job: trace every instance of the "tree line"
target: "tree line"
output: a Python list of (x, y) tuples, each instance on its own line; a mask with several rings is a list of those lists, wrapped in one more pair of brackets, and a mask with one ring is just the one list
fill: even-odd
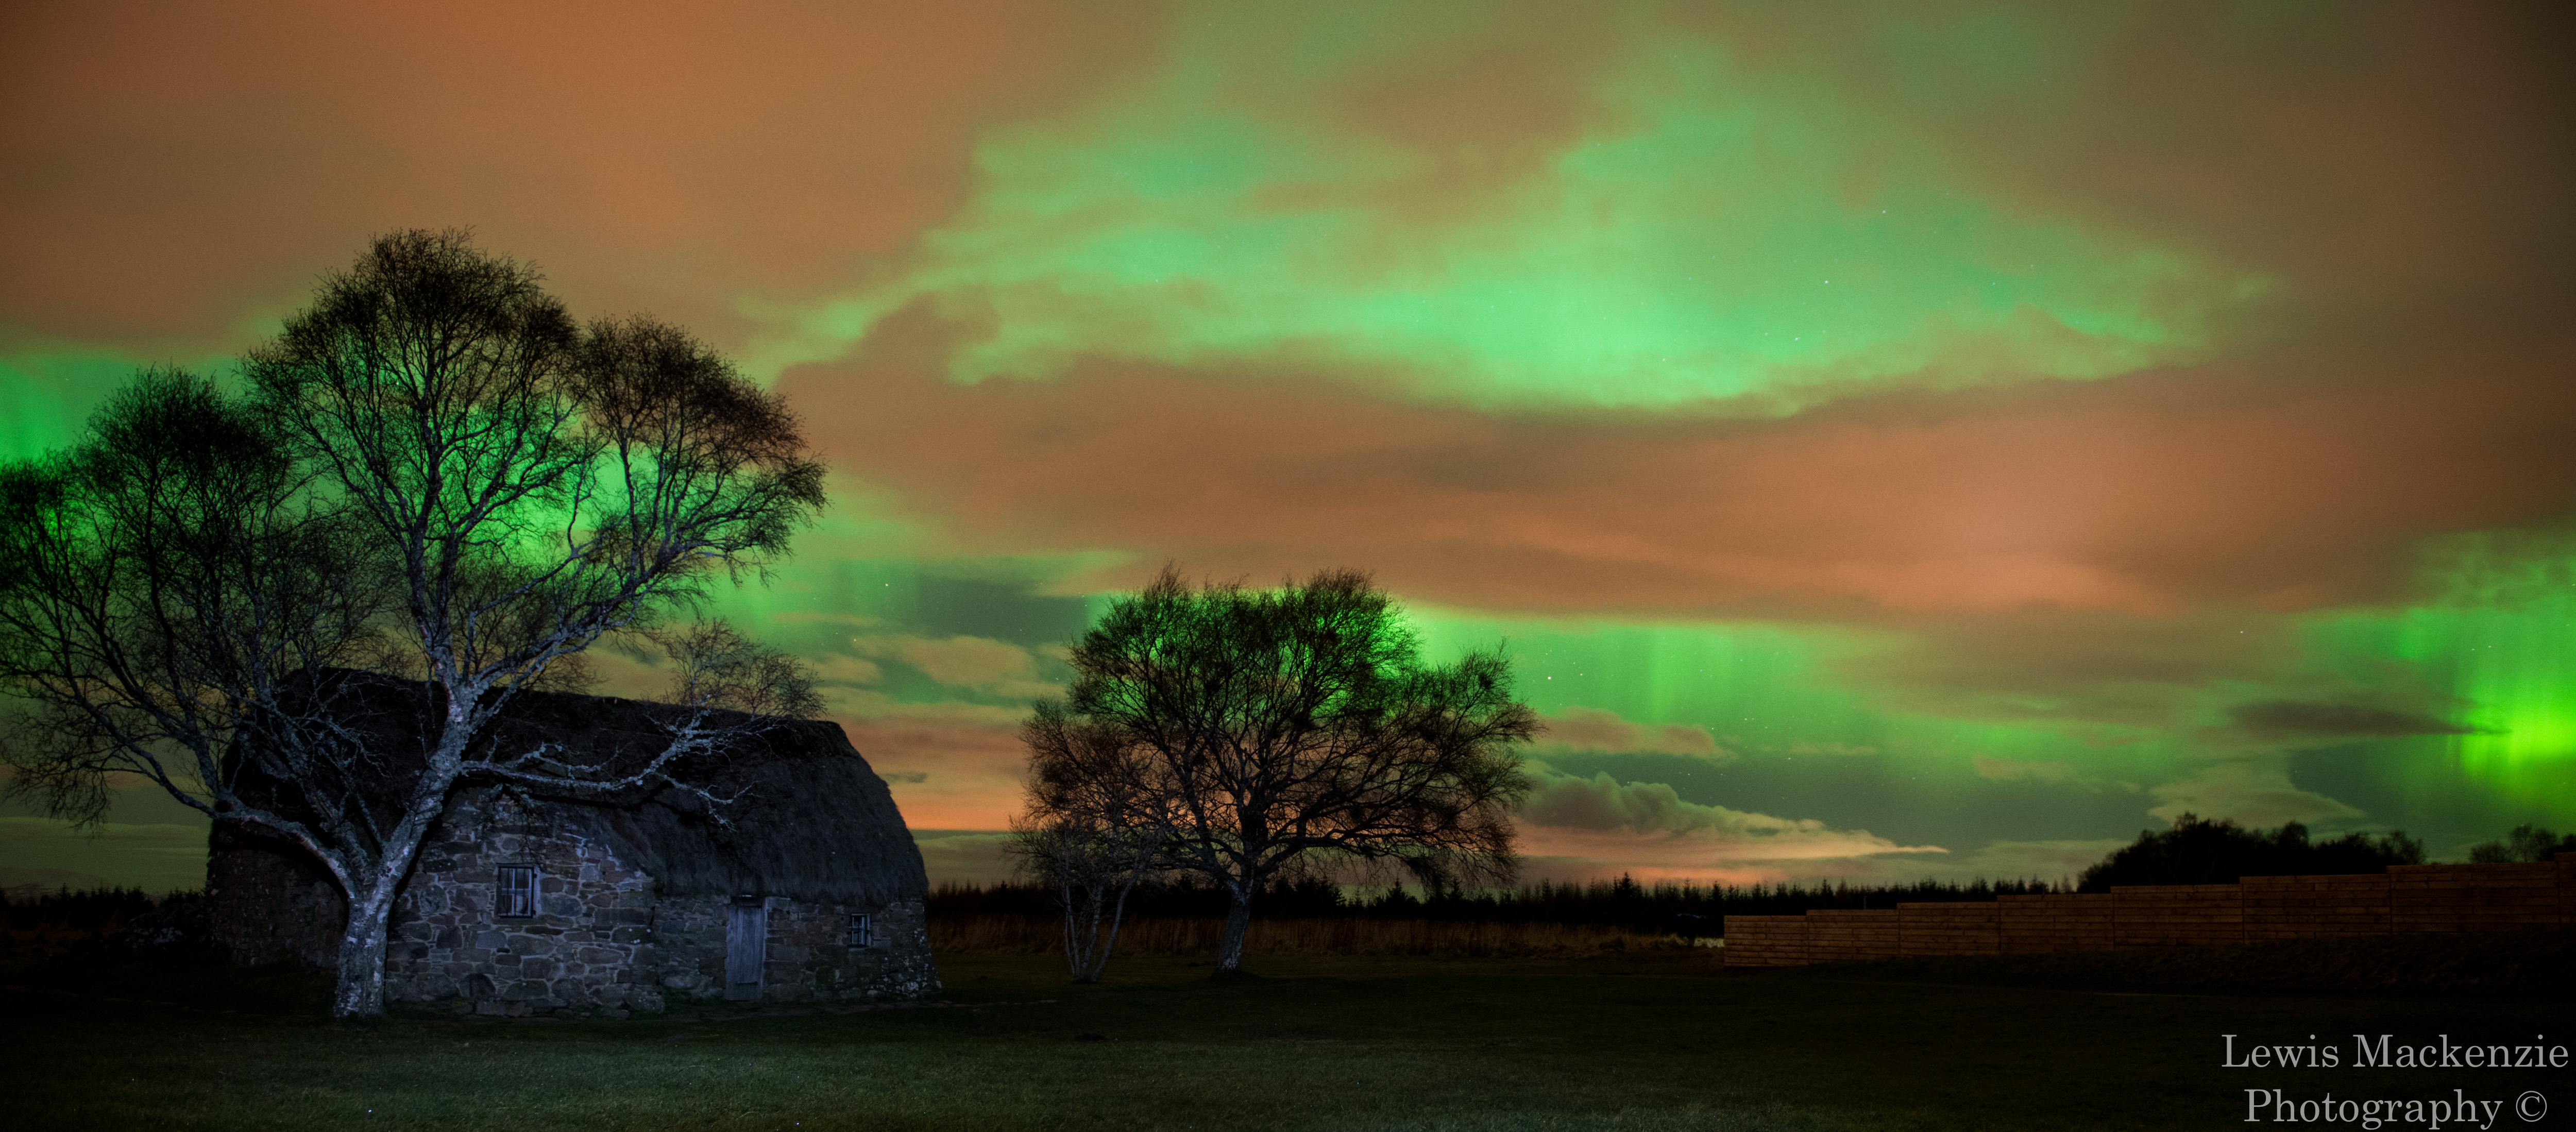
[(2559, 835), (2548, 829), (2534, 824), (2522, 824), (2510, 831), (2505, 838), (2480, 844), (2472, 848), (2470, 859), (2472, 863), (2552, 862), (2559, 853), (2576, 853), (2576, 833)]
[[(2134, 843), (2111, 852), (2072, 881), (2021, 879), (1862, 885), (1830, 879), (1744, 885), (1702, 884), (1694, 880), (1641, 882), (1631, 877), (1474, 888), (1457, 885), (1345, 885), (1312, 873), (1276, 878), (1258, 891), (1258, 903), (1273, 917), (1303, 919), (1353, 918), (1488, 923), (1589, 925), (1690, 936), (1722, 936), (1724, 916), (1793, 915), (1815, 910), (1895, 909), (1900, 903), (1978, 902), (2013, 896), (2108, 892), (2115, 885), (2227, 884), (2248, 876), (2361, 874), (2425, 862), (2424, 845), (2401, 830), (2317, 840), (2301, 822), (2265, 829), (2183, 815), (2166, 831), (2143, 831)], [(1125, 883), (1123, 912), (1130, 917), (1211, 919), (1226, 915), (1234, 895), (1188, 871), (1149, 871)], [(940, 917), (995, 915), (1041, 918), (1065, 914), (1063, 888), (1046, 883), (1005, 882), (990, 885), (942, 884), (929, 899), (929, 912)], [(2472, 863), (2546, 862), (2559, 852), (2576, 852), (2576, 837), (2527, 824), (2471, 850)]]
[[(1549, 923), (1627, 928), (1634, 931), (1718, 935), (1726, 915), (1790, 915), (1818, 909), (1893, 909), (1900, 902), (1976, 902), (2004, 895), (2037, 895), (2070, 890), (2060, 884), (2037, 880), (1920, 881), (1906, 884), (1858, 885), (1832, 880), (1742, 885), (1701, 884), (1691, 880), (1642, 882), (1623, 874), (1620, 878), (1561, 883), (1545, 881), (1505, 888), (1417, 890), (1413, 885), (1347, 886), (1314, 877), (1277, 881), (1260, 892), (1259, 904), (1270, 917), (1305, 919), (1357, 918), (1489, 923)], [(928, 899), (933, 916), (999, 915), (1049, 917), (1061, 914), (1057, 894), (1044, 884), (1005, 882), (989, 885), (943, 883)], [(1126, 909), (1130, 917), (1215, 919), (1225, 915), (1231, 894), (1187, 874), (1140, 882), (1128, 897)]]
[(2377, 873), (2392, 865), (2412, 865), (2424, 863), (2423, 844), (2400, 829), (2376, 836), (2357, 833), (2315, 842), (2304, 824), (2292, 821), (2272, 830), (2241, 827), (2232, 820), (2207, 821), (2185, 812), (2165, 831), (2142, 831), (2138, 839), (2087, 868), (2078, 880), (2077, 891), (2103, 894), (2114, 886), (2231, 884), (2243, 877)]
[(175, 892), (156, 897), (136, 887), (110, 887), (75, 890), (66, 885), (49, 892), (31, 884), (0, 891), (0, 921), (11, 931), (51, 929), (96, 931), (115, 923), (131, 922), (136, 916), (170, 904), (200, 901), (203, 893), (192, 891)]

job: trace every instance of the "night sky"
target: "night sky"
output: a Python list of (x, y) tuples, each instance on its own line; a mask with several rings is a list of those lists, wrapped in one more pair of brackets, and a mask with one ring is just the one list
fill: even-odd
[[(694, 329), (790, 399), (834, 473), (832, 509), (770, 586), (727, 596), (724, 613), (814, 663), (852, 740), (889, 779), (938, 880), (1000, 877), (993, 836), (1017, 805), (1017, 721), (1066, 677), (1056, 652), (1108, 598), (1161, 567), (1262, 583), (1343, 564), (1374, 570), (1443, 657), (1506, 642), (1527, 699), (1551, 719), (1522, 829), (1532, 877), (2057, 879), (2182, 812), (2333, 833), (2406, 828), (2446, 860), (2520, 822), (2576, 826), (2576, 817), (2576, 54), (2564, 5), (2261, 3), (1575, 5), (621, 4), (8, 4), (0, 35), (0, 457), (58, 447), (137, 365), (171, 362), (222, 373), (378, 232), (471, 226), (481, 247), (535, 262), (579, 316), (648, 312)], [(203, 825), (137, 791), (96, 841), (17, 808), (0, 817), (0, 882), (200, 884)], [(654, 674), (610, 658), (611, 688), (643, 690)]]

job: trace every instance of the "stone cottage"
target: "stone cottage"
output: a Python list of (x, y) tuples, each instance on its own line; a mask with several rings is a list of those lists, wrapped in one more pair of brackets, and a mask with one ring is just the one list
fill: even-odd
[[(393, 914), (386, 963), (388, 1001), (441, 1003), (490, 1014), (659, 1011), (670, 995), (781, 1002), (911, 998), (939, 988), (923, 919), (927, 882), (921, 858), (887, 788), (835, 723), (813, 721), (776, 724), (689, 775), (734, 800), (719, 809), (673, 788), (614, 798), (552, 796), (511, 787), (460, 788), (426, 842)], [(212, 933), (241, 963), (296, 959), (329, 968), (345, 918), (345, 900), (323, 867), (297, 846), (218, 824), (211, 846), (207, 905)], [(555, 693), (522, 693), (500, 728), (502, 742), (549, 739), (579, 756), (568, 761), (612, 764), (662, 749), (655, 719), (678, 710), (662, 704)]]

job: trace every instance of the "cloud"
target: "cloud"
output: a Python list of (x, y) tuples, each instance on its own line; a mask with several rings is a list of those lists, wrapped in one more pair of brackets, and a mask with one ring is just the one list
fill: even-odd
[(10, 112), (0, 134), (14, 164), (46, 172), (0, 189), (0, 319), (71, 337), (233, 346), (387, 227), (475, 224), (486, 245), (536, 260), (584, 316), (650, 310), (737, 349), (750, 335), (738, 300), (748, 294), (806, 292), (842, 278), (859, 260), (893, 255), (969, 196), (978, 131), (1059, 104), (1148, 56), (1157, 42), (1148, 6), (1011, 1), (968, 7), (787, 1), (753, 13), (681, 3), (573, 4), (539, 10), (468, 2), (431, 13), (313, 3), (203, 7), (150, 18), (86, 7), (10, 8), (0, 48)]
[(800, 610), (775, 613), (770, 619), (779, 624), (820, 624), (855, 627), (868, 627), (881, 623), (881, 618), (869, 615)]
[(1038, 653), (1022, 646), (989, 638), (967, 635), (933, 638), (902, 634), (853, 637), (850, 646), (867, 655), (898, 659), (940, 684), (1001, 697), (1025, 700), (1060, 694), (1061, 685), (1036, 678)]
[(1555, 716), (1545, 717), (1546, 731), (1530, 748), (1538, 756), (1570, 752), (1659, 753), (1722, 759), (1730, 756), (1705, 729), (1682, 725), (1654, 725), (1634, 723), (1608, 711), (1572, 705)]
[[(1074, 579), (1072, 586), (1122, 586), (1167, 557), (1224, 575), (1363, 561), (1401, 593), (1458, 607), (1540, 613), (1860, 620), (1931, 636), (1991, 617), (2008, 633), (2061, 614), (2095, 634), (2086, 661), (2109, 663), (2173, 618), (2214, 639), (2218, 611), (2266, 615), (2408, 597), (2423, 539), (2555, 520), (2576, 505), (2576, 458), (2543, 423), (2576, 413), (2547, 306), (2565, 298), (2567, 128), (2535, 93), (2564, 86), (2515, 17), (2372, 16), (2246, 45), (2234, 25), (2183, 12), (2129, 23), (2069, 15), (2003, 17), (2028, 41), (2003, 68), (1963, 37), (1931, 59), (1882, 57), (1845, 17), (1727, 15), (1461, 29), (1433, 19), (1385, 30), (1404, 61), (1323, 53), (1290, 82), (1246, 39), (1183, 20), (1174, 56), (1246, 65), (1171, 69), (995, 140), (985, 196), (940, 230), (935, 253), (831, 308), (850, 355), (788, 373), (781, 386), (833, 411), (838, 460), (886, 487), (933, 539), (964, 553), (1119, 553), (1142, 565)], [(1912, 368), (1792, 358), (1807, 384), (1774, 397), (1708, 378), (1740, 344), (1669, 340), (1661, 326), (1712, 334), (1710, 286), (1767, 294), (1808, 283), (1737, 241), (1696, 256), (1710, 207), (1864, 248), (1873, 286), (1972, 256), (1912, 242), (1894, 216), (1938, 214), (1926, 196), (1983, 198), (1960, 222), (2018, 250), (2041, 228), (2089, 233), (2012, 265), (2012, 279), (1946, 278), (1872, 314), (1903, 308)], [(1663, 132), (1706, 106), (1802, 138), (1767, 164)], [(1662, 241), (1601, 271), (1547, 238), (1570, 215), (1591, 243), (1645, 231)], [(1432, 216), (1406, 212), (1409, 187), (1476, 154), (1485, 162)], [(1762, 60), (1697, 87), (1654, 63), (1704, 49)], [(1822, 214), (1722, 181), (1737, 166), (1763, 169)], [(2377, 45), (2372, 67), (2329, 66), (2312, 34)], [(2183, 138), (2166, 127), (2238, 103), (2270, 111)], [(1914, 295), (1970, 322), (1975, 333), (1912, 322)], [(1605, 375), (1600, 358), (1632, 352), (1654, 360)], [(2026, 150), (2001, 119), (2059, 140)], [(1755, 337), (1810, 315), (1766, 311)], [(1516, 75), (1441, 89), (1435, 75)], [(1203, 176), (1157, 180), (1179, 155)], [(2208, 639), (2217, 666), (2251, 651)], [(1692, 316), (1651, 317), (1662, 301), (1693, 304)], [(1165, 97), (1189, 83), (1215, 83), (1204, 99)]]
[(1993, 840), (1969, 855), (1950, 872), (1991, 879), (2034, 879), (2052, 882), (2080, 875), (2084, 869), (2131, 842), (2120, 839), (2021, 841)]
[(2073, 774), (2072, 768), (2066, 763), (2058, 761), (2023, 761), (2003, 759), (1980, 755), (1973, 758), (1973, 765), (1978, 777), (1998, 781), (2030, 780), (2053, 784), (2067, 781)]
[(817, 680), (831, 683), (872, 684), (882, 677), (882, 669), (872, 661), (840, 654), (828, 654), (814, 665)]
[(1619, 782), (1605, 773), (1585, 779), (1541, 768), (1535, 776), (1538, 785), (1521, 807), (1522, 833), (1526, 851), (1534, 856), (1571, 858), (1664, 870), (1656, 875), (1693, 875), (1715, 880), (1831, 875), (1849, 870), (1854, 859), (1891, 854), (1939, 854), (1947, 851), (1935, 846), (1904, 846), (1864, 831), (1835, 830), (1814, 819), (1789, 819), (1684, 801), (1669, 784)]
[(2416, 735), (2456, 735), (2477, 733), (2477, 729), (2410, 712), (2357, 705), (2273, 700), (2244, 704), (2230, 710), (2233, 722), (2260, 737), (2289, 738), (2346, 736), (2390, 737)]
[(2576, 453), (2527, 423), (2576, 413), (2576, 389), (2515, 371), (2360, 384), (2333, 393), (2280, 387), (2237, 364), (1934, 406), (1899, 395), (1781, 420), (1749, 421), (1612, 410), (1501, 415), (1376, 400), (1324, 373), (1275, 366), (1172, 368), (1086, 360), (1050, 382), (946, 383), (933, 371), (963, 331), (925, 309), (888, 320), (854, 361), (792, 370), (779, 386), (807, 411), (834, 462), (887, 487), (932, 540), (959, 554), (1053, 554), (1121, 550), (1143, 565), (1070, 583), (1109, 589), (1168, 556), (1215, 574), (1273, 575), (1323, 562), (1369, 562), (1392, 589), (1447, 606), (1538, 613), (1830, 618), (1916, 626), (1987, 618), (2024, 627), (2069, 611), (2153, 636), (2162, 620), (2211, 609), (2291, 610), (2404, 596), (2415, 577), (2414, 543), (2431, 535), (2544, 521), (2576, 505)]
[(908, 825), (918, 829), (1002, 830), (1020, 807), (1021, 777), (1027, 753), (1017, 734), (1024, 711), (963, 703), (897, 704), (879, 699), (859, 705), (862, 714), (841, 716), (841, 724), (853, 744), (889, 784)]
[(1887, 753), (1881, 748), (1869, 745), (1824, 741), (1797, 740), (1771, 748), (1776, 752), (1798, 755), (1825, 757), (1849, 757), (1856, 758), (1880, 755)]
[(2291, 820), (2311, 824), (2363, 817), (2364, 812), (2327, 796), (2297, 788), (2291, 783), (2285, 762), (2274, 758), (2216, 763), (2199, 770), (2188, 778), (2151, 787), (2150, 795), (2159, 803), (2147, 812), (2169, 821), (2187, 812), (2208, 820), (2231, 819), (2248, 826), (2277, 826)]
[(940, 683), (963, 687), (980, 687), (1015, 679), (1025, 679), (1034, 673), (1034, 659), (1028, 650), (1016, 645), (981, 637), (957, 636), (944, 640), (902, 639), (896, 647), (902, 658)]

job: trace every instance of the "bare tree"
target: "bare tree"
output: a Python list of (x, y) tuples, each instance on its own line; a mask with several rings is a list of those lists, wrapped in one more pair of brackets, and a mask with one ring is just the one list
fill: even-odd
[(381, 652), (380, 621), (397, 606), (390, 576), (366, 550), (361, 526), (316, 501), (310, 475), (286, 455), (272, 422), (185, 372), (152, 369), (103, 405), (85, 442), (66, 452), (0, 469), (0, 675), (12, 696), (6, 755), (16, 773), (12, 791), (41, 797), (55, 815), (88, 825), (104, 819), (113, 775), (139, 774), (203, 812), (261, 824), (283, 820), (237, 796), (233, 743), (322, 745), (333, 739), (334, 672)]
[(1175, 833), (1176, 795), (1151, 752), (1137, 748), (1119, 728), (1070, 719), (1058, 703), (1040, 703), (1021, 733), (1031, 752), (1025, 783), (1027, 809), (1014, 820), (1009, 848), (1027, 874), (1054, 893), (1064, 916), (1064, 951), (1076, 982), (1098, 982), (1113, 951), (1128, 898), (1137, 884), (1155, 871)]
[[(718, 580), (757, 576), (822, 503), (822, 467), (807, 455), (792, 415), (686, 333), (644, 320), (577, 326), (528, 266), (477, 251), (464, 234), (409, 231), (380, 238), (242, 366), (252, 394), (238, 403), (191, 379), (151, 375), (104, 416), (97, 437), (65, 460), (8, 470), (0, 588), (0, 676), (51, 732), (10, 746), (9, 759), (57, 815), (97, 819), (109, 774), (140, 773), (218, 821), (259, 827), (311, 851), (348, 897), (333, 1010), (340, 1016), (380, 1013), (387, 916), (421, 842), (458, 783), (471, 780), (602, 794), (657, 783), (706, 794), (673, 773), (741, 738), (742, 718), (707, 698), (667, 720), (668, 747), (643, 763), (612, 768), (567, 763), (549, 742), (513, 747), (490, 739), (511, 701), (607, 634), (651, 630)], [(247, 772), (288, 797), (248, 797), (238, 788)], [(193, 420), (221, 426), (203, 441)]]
[(695, 707), (711, 707), (742, 713), (757, 719), (810, 719), (820, 714), (824, 704), (813, 687), (813, 671), (797, 658), (743, 636), (722, 618), (671, 629), (648, 630), (644, 635), (660, 646), (675, 663), (674, 678), (662, 697), (668, 702)]
[[(1305, 852), (1402, 865), (1429, 884), (1508, 877), (1516, 865), (1510, 811), (1530, 787), (1510, 746), (1537, 734), (1536, 714), (1512, 699), (1508, 663), (1499, 653), (1475, 653), (1448, 667), (1426, 665), (1397, 605), (1361, 571), (1326, 571), (1267, 592), (1216, 582), (1193, 588), (1169, 567), (1138, 595), (1115, 603), (1067, 656), (1077, 675), (1059, 712), (1068, 723), (1105, 730), (1123, 747), (1150, 755), (1153, 777), (1167, 793), (1173, 863), (1209, 876), (1231, 896), (1218, 970), (1238, 970), (1254, 897), (1267, 882)], [(1042, 705), (1031, 727), (1041, 727), (1055, 709)]]

